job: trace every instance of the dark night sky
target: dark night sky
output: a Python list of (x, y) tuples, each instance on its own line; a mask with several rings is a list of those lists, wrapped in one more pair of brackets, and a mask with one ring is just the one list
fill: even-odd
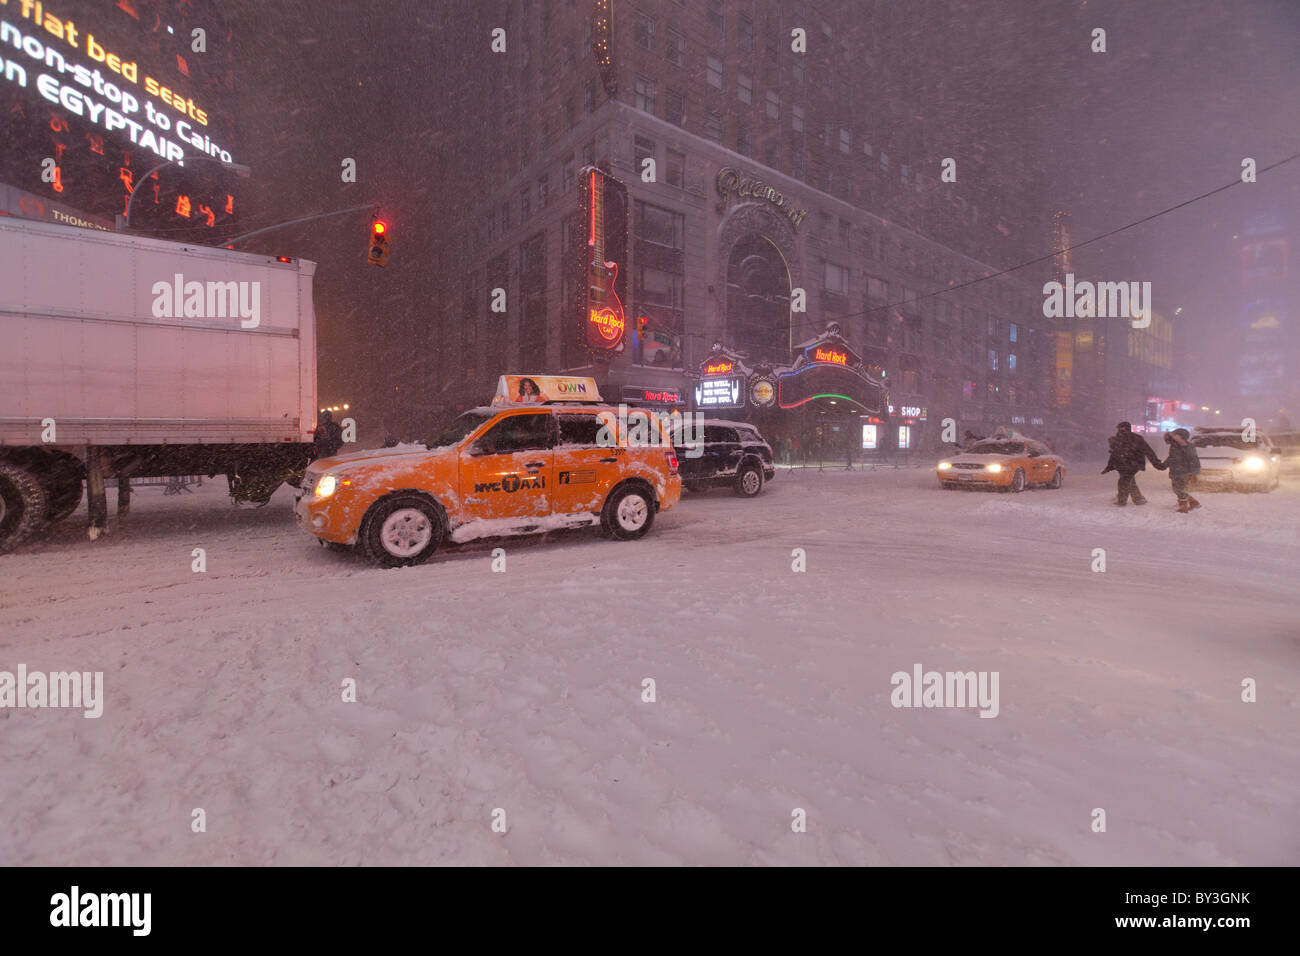
[[(282, 0), (264, 4), (239, 0), (243, 158), (255, 169), (245, 214), (247, 228), (308, 213), (375, 201), (392, 223), (392, 258), (386, 271), (365, 266), (366, 213), (286, 230), (256, 248), (317, 259), (321, 401), (349, 400), (391, 415), (393, 382), (427, 344), (428, 301), (435, 293), (440, 254), (456, 238), (447, 230), (460, 189), (454, 159), (443, 154), (444, 124), (474, 123), (474, 93), (455, 66), (456, 56), (487, 40), (467, 32), (473, 1), (361, 4), (322, 0)], [(1265, 164), (1300, 150), (1300, 5), (1289, 0), (1149, 0), (993, 0), (952, 4), (918, 0), (915, 28), (890, 38), (893, 56), (928, 60), (951, 76), (942, 103), (918, 105), (927, 115), (976, 108), (989, 114), (989, 136), (1028, 138), (1041, 161), (1051, 205), (1042, 212), (1043, 253), (1050, 252), (1049, 209), (1060, 205), (1072, 211), (1075, 240), (1102, 233), (1235, 179), (1244, 155)], [(1077, 253), (1075, 270), (1113, 279), (1151, 279), (1157, 311), (1186, 310), (1188, 351), (1197, 392), (1213, 391), (1215, 342), (1233, 318), (1237, 278), (1231, 239), (1252, 212), (1271, 209), (1293, 225), (1300, 213), (1299, 162)], [(1093, 26), (1107, 28), (1108, 53), (1095, 55), (1088, 49)], [(340, 182), (342, 158), (357, 159), (358, 183)], [(947, 63), (933, 56), (941, 38), (950, 51)], [(1044, 266), (1028, 275), (1042, 282)]]

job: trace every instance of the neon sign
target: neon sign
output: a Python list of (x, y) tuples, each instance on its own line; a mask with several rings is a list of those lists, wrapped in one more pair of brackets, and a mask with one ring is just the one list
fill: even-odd
[(621, 336), (625, 328), (625, 321), (621, 314), (607, 307), (599, 310), (591, 310), (589, 317), (589, 322), (597, 331), (601, 338), (610, 343), (616, 342)]
[(734, 371), (734, 362), (723, 360), (721, 361), (706, 363), (702, 373), (707, 375), (724, 374)]
[(702, 379), (694, 389), (697, 407), (743, 407), (743, 377), (726, 377)]
[(814, 360), (821, 362), (826, 362), (838, 365), (843, 365), (847, 366), (848, 362), (847, 354), (834, 351), (830, 349), (816, 348), (814, 354)]

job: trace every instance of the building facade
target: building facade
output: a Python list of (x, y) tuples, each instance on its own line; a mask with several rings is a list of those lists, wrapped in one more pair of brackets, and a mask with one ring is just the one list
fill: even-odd
[[(882, 409), (827, 395), (775, 410), (752, 402), (709, 412), (759, 421), (767, 434), (839, 454), (849, 448), (878, 455), (931, 449), (943, 439), (1002, 426), (1050, 429), (1055, 338), (1046, 330), (1040, 290), (1024, 272), (999, 273), (1041, 245), (1047, 219), (1035, 209), (1032, 169), (1019, 153), (1006, 158), (1004, 187), (942, 182), (944, 152), (927, 142), (932, 127), (911, 121), (903, 93), (909, 74), (893, 75), (878, 29), (902, 14), (888, 5), (650, 1), (615, 5), (597, 2), (501, 5), (509, 63), (466, 63), (493, 105), (467, 142), (500, 142), (465, 171), (472, 182), (456, 225), (456, 262), (437, 332), (442, 361), (428, 387), (444, 397), (449, 411), (481, 401), (505, 368), (537, 372), (588, 369), (612, 399), (652, 393), (662, 404), (694, 409), (701, 370), (720, 349), (752, 369), (789, 368), (832, 322), (867, 374), (889, 393)], [(600, 166), (627, 187), (627, 235), (618, 269), (628, 322), (620, 350), (594, 355), (581, 341), (571, 264), (585, 257), (588, 237), (578, 175), (588, 166)], [(806, 31), (806, 54), (791, 50), (796, 28)]]

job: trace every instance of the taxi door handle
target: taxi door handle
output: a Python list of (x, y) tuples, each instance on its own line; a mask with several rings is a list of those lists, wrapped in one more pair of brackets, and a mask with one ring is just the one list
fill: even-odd
[(525, 467), (531, 470), (539, 469), (545, 466), (545, 462), (537, 461), (539, 462), (532, 462), (526, 463)]
[(618, 459), (614, 457), (606, 457), (599, 459), (599, 463), (617, 463)]

